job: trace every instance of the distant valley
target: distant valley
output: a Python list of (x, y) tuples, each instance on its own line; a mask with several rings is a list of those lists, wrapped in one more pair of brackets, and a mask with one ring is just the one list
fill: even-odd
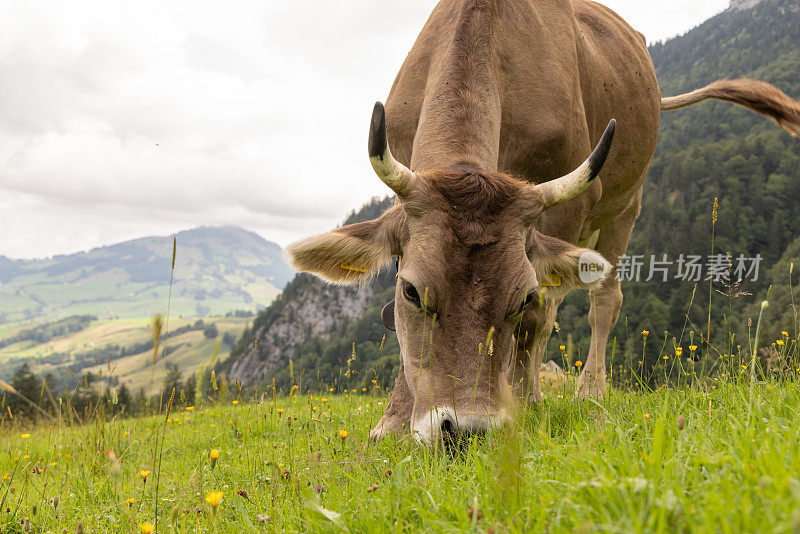
[[(79, 376), (87, 374), (151, 394), (160, 388), (164, 363), (153, 364), (152, 316), (161, 315), (166, 323), (157, 359), (164, 358), (164, 341), (169, 365), (175, 365), (184, 376), (192, 375), (205, 364), (225, 359), (256, 313), (270, 304), (295, 274), (283, 260), (281, 247), (239, 227), (201, 227), (176, 234), (175, 266), (172, 274), (173, 236), (147, 237), (79, 253), (38, 260), (13, 260), (0, 256), (0, 379), (10, 381), (23, 364), (40, 377), (49, 376), (48, 384), (57, 388), (74, 387)], [(173, 278), (170, 298), (170, 274)]]

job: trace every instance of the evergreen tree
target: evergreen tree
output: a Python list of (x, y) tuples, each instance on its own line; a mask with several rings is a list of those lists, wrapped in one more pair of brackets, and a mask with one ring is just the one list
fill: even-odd
[(9, 383), (16, 391), (17, 395), (11, 395), (8, 399), (8, 404), (13, 413), (17, 415), (33, 416), (37, 411), (30, 403), (38, 405), (40, 398), (41, 384), (39, 380), (33, 373), (26, 362), (15, 373)]
[(144, 388), (140, 388), (132, 401), (132, 410), (135, 415), (143, 416), (148, 415), (149, 405), (148, 399), (145, 393)]
[(187, 405), (194, 405), (195, 401), (196, 391), (196, 378), (194, 374), (190, 374), (187, 378), (183, 389), (184, 393), (185, 401)]
[(164, 404), (168, 402), (173, 390), (175, 390), (175, 398), (179, 398), (182, 387), (182, 373), (179, 367), (174, 364), (168, 364), (166, 375), (164, 382), (164, 387), (162, 396)]
[(119, 408), (122, 413), (131, 413), (131, 403), (132, 401), (130, 391), (126, 383), (122, 383), (117, 389), (117, 400)]

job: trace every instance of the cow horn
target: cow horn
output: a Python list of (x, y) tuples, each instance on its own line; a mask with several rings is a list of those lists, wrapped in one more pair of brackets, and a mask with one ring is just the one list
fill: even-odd
[(613, 118), (609, 123), (597, 145), (589, 156), (577, 169), (566, 175), (551, 181), (535, 186), (536, 190), (541, 194), (545, 209), (569, 200), (583, 192), (597, 176), (604, 164), (611, 148), (616, 126), (616, 122)]
[(407, 198), (413, 190), (416, 178), (412, 171), (394, 159), (388, 146), (385, 113), (384, 105), (380, 102), (376, 102), (373, 111), (370, 128), (368, 148), (370, 161), (374, 170), (381, 180), (387, 185), (401, 198)]

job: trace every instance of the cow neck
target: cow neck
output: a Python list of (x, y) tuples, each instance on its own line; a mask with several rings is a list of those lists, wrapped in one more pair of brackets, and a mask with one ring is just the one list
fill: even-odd
[(491, 12), (486, 2), (466, 2), (449, 47), (440, 60), (433, 62), (414, 142), (411, 163), (414, 171), (429, 171), (459, 165), (467, 165), (490, 171), (497, 170), (499, 152), (501, 119), (500, 94), (492, 59), (491, 38)]

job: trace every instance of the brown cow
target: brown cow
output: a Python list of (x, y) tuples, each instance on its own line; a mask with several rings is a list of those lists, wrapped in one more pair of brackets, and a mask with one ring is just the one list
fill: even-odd
[(660, 112), (713, 98), (731, 101), (768, 115), (789, 131), (800, 135), (800, 105), (769, 84), (748, 80), (725, 80), (685, 95), (662, 99), (644, 37), (606, 7), (587, 0), (442, 0), (435, 8), (395, 80), (385, 108), (376, 103), (370, 131), (369, 155), (376, 173), (397, 195), (397, 204), (376, 220), (347, 226), (290, 246), (294, 266), (339, 283), (359, 282), (396, 258), (400, 259), (395, 304), (384, 312), (385, 322), (395, 323), (403, 361), (387, 411), (370, 435), (374, 440), (408, 425), (418, 441), (431, 445), (459, 433), (480, 432), (506, 421), (514, 412), (515, 398), (539, 400), (538, 370), (562, 295), (572, 288), (590, 289), (591, 344), (576, 396), (604, 395), (606, 343), (623, 301), (619, 283), (606, 260), (623, 255), (640, 208), (642, 185), (656, 146)]

